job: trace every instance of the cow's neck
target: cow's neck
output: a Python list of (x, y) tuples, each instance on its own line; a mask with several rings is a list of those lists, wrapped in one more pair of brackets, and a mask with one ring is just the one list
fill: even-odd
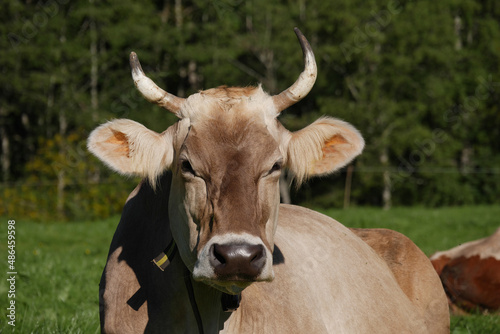
[[(189, 329), (185, 331), (191, 333), (217, 333), (224, 328), (224, 323), (231, 315), (231, 313), (224, 312), (221, 303), (222, 292), (203, 283), (194, 281), (191, 277), (181, 258), (177, 255), (172, 261), (169, 267), (165, 268), (165, 279), (176, 285), (169, 287), (169, 292), (173, 292), (178, 296), (172, 296), (174, 303), (169, 303), (170, 309), (165, 312), (170, 315), (166, 317), (165, 328), (184, 328), (188, 323)], [(204, 329), (201, 332), (198, 327), (200, 323)], [(197, 321), (197, 312), (201, 318)], [(190, 297), (190, 289), (192, 289), (192, 293)]]
[[(198, 310), (201, 319), (200, 322), (204, 329), (204, 333), (217, 333), (223, 329), (225, 321), (231, 316), (231, 314), (222, 310), (221, 301), (222, 292), (210, 287), (203, 283), (195, 282), (191, 280), (193, 284), (194, 296)], [(194, 314), (196, 312), (194, 304), (190, 306)]]
[[(163, 271), (158, 268), (154, 268), (155, 274), (164, 282), (159, 285), (166, 289), (161, 294), (165, 293), (166, 296), (156, 296), (159, 298), (167, 298), (176, 302), (166, 303), (158, 300), (163, 306), (168, 305), (168, 309), (164, 310), (163, 315), (164, 319), (163, 324), (163, 328), (184, 328), (186, 332), (193, 333), (200, 333), (195, 314), (199, 312), (204, 334), (213, 333), (218, 333), (224, 326), (224, 322), (233, 314), (229, 312), (224, 312), (221, 300), (223, 294), (222, 292), (203, 283), (194, 281), (177, 251), (168, 246), (173, 239), (169, 226), (166, 230), (164, 234), (163, 247), (166, 247), (163, 252), (158, 253), (156, 260), (162, 260), (162, 254), (168, 255), (168, 264), (162, 266)], [(165, 191), (162, 200), (157, 203), (160, 208), (157, 214), (167, 215), (166, 208), (162, 203), (168, 202), (169, 191)], [(170, 189), (172, 174), (169, 172), (162, 176), (162, 190)], [(190, 285), (192, 288), (192, 298), (189, 297)]]

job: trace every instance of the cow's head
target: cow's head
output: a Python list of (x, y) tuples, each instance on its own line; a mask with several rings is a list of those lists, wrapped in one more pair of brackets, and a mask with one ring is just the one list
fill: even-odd
[(99, 126), (90, 136), (88, 146), (93, 153), (113, 169), (123, 174), (144, 176), (154, 186), (157, 179), (164, 171), (170, 169), (173, 175), (169, 204), (169, 217), (172, 231), (184, 263), (192, 272), (194, 278), (216, 287), (224, 292), (237, 293), (254, 281), (273, 280), (272, 254), (280, 200), (279, 179), (283, 167), (291, 170), (299, 183), (311, 176), (330, 173), (344, 166), (362, 151), (364, 141), (357, 130), (345, 122), (331, 118), (322, 118), (302, 130), (292, 133), (285, 129), (277, 119), (280, 112), (305, 97), (314, 84), (317, 71), (313, 53), (305, 37), (296, 29), (304, 55), (305, 69), (293, 85), (278, 95), (270, 96), (259, 87), (243, 88), (220, 87), (199, 92), (185, 99), (177, 97), (163, 90), (145, 76), (135, 53), (130, 56), (133, 79), (140, 92), (149, 100), (176, 114), (180, 120), (162, 133), (156, 133), (131, 120), (115, 120)]

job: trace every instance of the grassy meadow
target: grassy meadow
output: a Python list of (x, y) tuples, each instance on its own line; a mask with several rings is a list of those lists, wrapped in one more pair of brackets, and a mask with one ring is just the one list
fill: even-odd
[[(102, 269), (106, 259), (109, 244), (119, 218), (95, 222), (49, 223), (35, 223), (16, 219), (16, 326), (12, 327), (6, 324), (6, 307), (8, 307), (7, 256), (7, 223), (10, 218), (1, 218), (0, 223), (0, 271), (4, 277), (0, 282), (0, 333), (99, 333), (98, 306), (98, 285)], [(394, 229), (408, 235), (428, 255), (438, 250), (446, 249), (464, 242), (490, 235), (500, 224), (500, 207), (479, 206), (472, 207), (431, 209), (421, 208), (396, 208), (386, 211), (374, 208), (353, 208), (346, 210), (328, 210), (323, 212), (350, 227), (382, 227)], [(491, 334), (500, 332), (500, 315), (471, 315), (452, 318), (451, 332), (455, 334), (464, 333)]]

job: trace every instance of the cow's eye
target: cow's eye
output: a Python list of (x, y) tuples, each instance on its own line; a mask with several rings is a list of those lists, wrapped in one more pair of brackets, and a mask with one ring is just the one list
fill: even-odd
[(192, 174), (194, 177), (196, 174), (189, 161), (187, 160), (182, 160), (181, 163), (181, 171), (184, 173)]
[(280, 171), (282, 168), (282, 161), (279, 161), (275, 163), (274, 164), (270, 170), (269, 170), (268, 174), (270, 174)]

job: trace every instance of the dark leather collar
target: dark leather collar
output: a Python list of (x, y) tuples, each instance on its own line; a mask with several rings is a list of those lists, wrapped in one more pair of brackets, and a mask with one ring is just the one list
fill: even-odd
[(224, 312), (232, 312), (237, 310), (240, 304), (241, 298), (241, 294), (236, 295), (232, 295), (224, 293), (223, 293), (221, 297), (221, 302), (222, 308)]
[[(186, 266), (185, 268), (184, 279), (190, 301), (191, 307), (197, 323), (199, 334), (203, 334), (204, 333), (202, 321), (194, 294), (194, 291), (191, 279), (191, 273)], [(173, 239), (165, 249), (165, 250), (151, 261), (161, 270), (164, 271), (172, 261), (177, 252), (177, 247), (175, 242)], [(233, 295), (222, 293), (221, 300), (221, 305), (224, 312), (232, 312), (238, 309), (241, 299), (241, 294)]]

